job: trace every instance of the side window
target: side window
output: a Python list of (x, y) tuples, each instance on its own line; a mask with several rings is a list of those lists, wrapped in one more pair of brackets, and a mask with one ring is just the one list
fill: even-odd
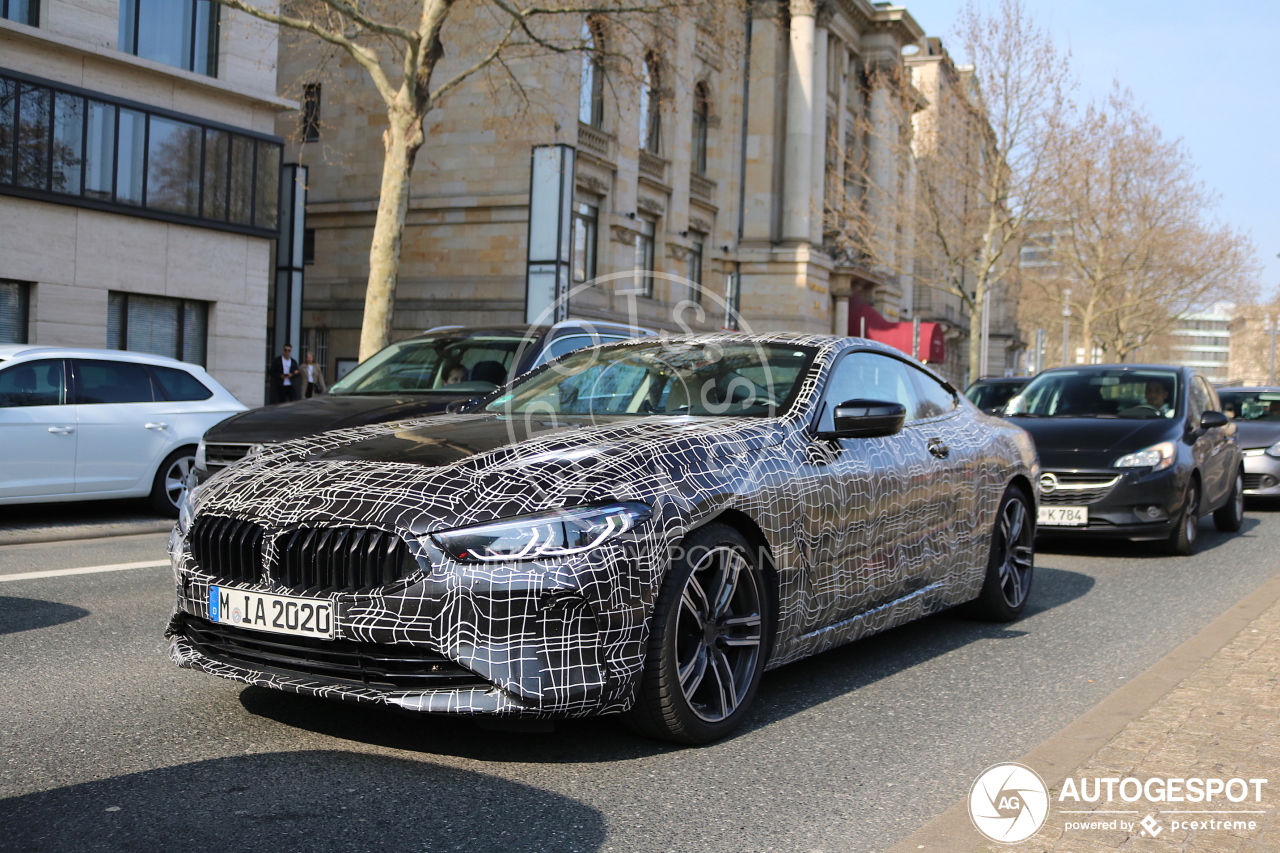
[(148, 372), (141, 364), (100, 360), (75, 360), (74, 365), (76, 380), (76, 403), (81, 404), (104, 404), (153, 402), (156, 398)]
[(957, 407), (957, 401), (954, 394), (931, 376), (912, 366), (909, 370), (920, 396), (921, 404), (916, 418), (920, 419), (936, 417), (949, 413)]
[(213, 392), (193, 376), (184, 370), (173, 368), (152, 366), (150, 370), (160, 385), (164, 395), (169, 401), (196, 401), (208, 399), (213, 396)]
[(592, 346), (595, 342), (592, 337), (585, 335), (565, 335), (555, 339), (550, 343), (545, 352), (539, 360), (539, 363), (544, 363), (581, 348)]
[(828, 379), (824, 406), (818, 427), (820, 432), (834, 429), (834, 410), (840, 403), (855, 399), (862, 399), (901, 403), (906, 409), (906, 417), (908, 421), (917, 419), (920, 403), (913, 388), (906, 364), (893, 358), (871, 352), (854, 352), (841, 359)]
[(1222, 411), (1220, 399), (1210, 383), (1202, 376), (1198, 376), (1197, 379), (1203, 385), (1207, 403), (1206, 410), (1218, 411)]
[(61, 405), (66, 402), (66, 385), (63, 363), (59, 358), (20, 363), (0, 371), (0, 407), (19, 407)]

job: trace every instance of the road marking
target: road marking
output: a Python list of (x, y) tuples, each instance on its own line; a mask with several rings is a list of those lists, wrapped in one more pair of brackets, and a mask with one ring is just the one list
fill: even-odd
[(14, 574), (0, 574), (0, 582), (36, 579), (64, 576), (118, 571), (166, 566), (170, 565), (169, 560), (159, 560), (86, 567), (43, 571)]

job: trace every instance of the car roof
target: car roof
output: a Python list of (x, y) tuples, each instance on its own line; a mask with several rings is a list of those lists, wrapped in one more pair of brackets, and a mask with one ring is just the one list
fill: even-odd
[(980, 385), (1003, 384), (1027, 384), (1031, 379), (1031, 377), (1022, 376), (1020, 377), (992, 377), (979, 379), (972, 382), (970, 387)]
[(605, 331), (626, 332), (629, 336), (642, 337), (656, 336), (656, 332), (651, 329), (614, 322), (580, 319), (559, 322), (553, 325), (499, 324), (477, 326), (447, 325), (434, 327), (411, 337), (417, 338), (446, 333), (453, 333), (470, 337), (490, 334), (517, 335), (532, 338), (564, 328), (576, 329), (586, 327)]
[(1160, 364), (1152, 363), (1115, 363), (1113, 364), (1084, 364), (1060, 366), (1045, 369), (1040, 375), (1071, 370), (1122, 370), (1129, 371), (1158, 370), (1182, 373), (1193, 372), (1194, 368), (1181, 365)]
[(1219, 392), (1265, 392), (1280, 393), (1280, 386), (1268, 386), (1264, 385), (1254, 386), (1233, 386), (1215, 386), (1215, 390)]
[(18, 358), (36, 357), (41, 358), (88, 358), (101, 359), (203, 370), (201, 366), (164, 356), (124, 350), (26, 345), (0, 345), (0, 360), (7, 361)]

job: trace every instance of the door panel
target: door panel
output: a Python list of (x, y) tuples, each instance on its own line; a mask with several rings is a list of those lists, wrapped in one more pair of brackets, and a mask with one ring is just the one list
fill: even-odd
[(74, 492), (74, 469), (78, 439), (76, 407), (67, 403), (64, 363), (59, 358), (19, 363), (0, 371), (0, 498), (70, 494)]
[[(928, 533), (940, 525), (940, 507), (933, 486), (936, 464), (928, 448), (927, 437), (917, 425), (909, 425), (896, 435), (873, 438), (816, 439), (809, 449), (806, 475), (825, 482), (826, 498), (816, 500), (810, 517), (811, 567), (806, 629), (813, 630), (893, 601), (925, 585), (935, 559)], [(842, 358), (830, 375), (818, 431), (828, 430), (834, 405), (849, 399), (869, 399), (903, 403), (911, 417), (921, 405), (903, 362), (876, 353), (854, 352)]]
[(150, 478), (161, 457), (172, 442), (173, 418), (164, 414), (174, 404), (158, 401), (149, 373), (140, 364), (103, 360), (75, 359), (73, 369), (80, 433), (76, 459), (76, 493), (88, 493), (150, 488)]

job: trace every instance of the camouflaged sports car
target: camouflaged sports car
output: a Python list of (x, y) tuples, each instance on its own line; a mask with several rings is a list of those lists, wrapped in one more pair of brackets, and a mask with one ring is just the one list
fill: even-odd
[(962, 603), (987, 619), (1012, 620), (1022, 613), (1031, 586), (1038, 468), (1033, 445), (1021, 428), (984, 415), (932, 373), (894, 350), (863, 339), (781, 335), (724, 335), (642, 340), (572, 353), (453, 414), (342, 430), (266, 447), (194, 489), (171, 540), (178, 604), (167, 633), (177, 664), (263, 687), (435, 713), (547, 718), (620, 712), (641, 733), (693, 744), (719, 738), (743, 721), (763, 671)]

